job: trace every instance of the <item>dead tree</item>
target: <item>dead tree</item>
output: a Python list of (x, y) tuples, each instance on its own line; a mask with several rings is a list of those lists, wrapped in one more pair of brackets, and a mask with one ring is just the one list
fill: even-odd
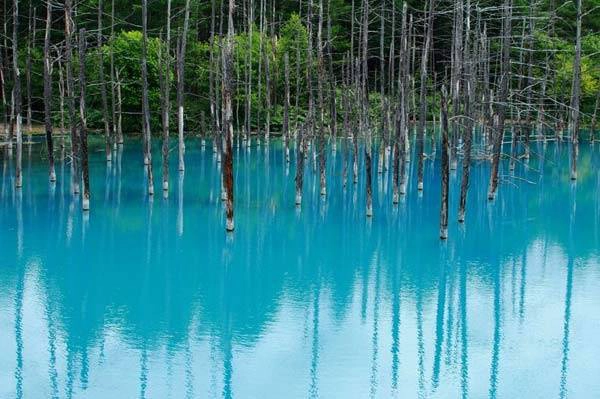
[(171, 0), (167, 0), (167, 22), (166, 31), (165, 52), (161, 59), (161, 70), (160, 79), (162, 98), (161, 104), (162, 112), (162, 163), (163, 167), (162, 172), (163, 175), (162, 182), (163, 191), (168, 192), (169, 188), (169, 124), (170, 102), (170, 46), (171, 34), (170, 30), (171, 16)]
[(103, 38), (103, 0), (98, 0), (97, 46), (99, 57), (99, 71), (101, 100), (103, 120), (104, 124), (105, 142), (106, 162), (112, 162), (111, 143), (111, 122), (109, 118), (107, 94), (104, 72), (104, 60), (102, 48)]
[(249, 0), (247, 22), (248, 28), (247, 32), (248, 36), (247, 44), (246, 65), (246, 82), (245, 115), (246, 120), (244, 143), (248, 146), (250, 145), (251, 135), (251, 115), (252, 77), (252, 57), (253, 27), (254, 23), (253, 19), (254, 11), (254, 7), (253, 0)]
[(45, 131), (49, 165), (49, 178), (50, 182), (56, 182), (56, 177), (54, 159), (52, 131), (51, 109), (52, 87), (52, 69), (50, 55), (50, 35), (52, 20), (52, 5), (51, 1), (48, 1), (46, 7), (46, 23), (45, 28), (43, 57), (44, 59), (43, 78), (44, 82), (44, 117)]
[(417, 143), (418, 162), (417, 175), (418, 182), (417, 187), (418, 190), (423, 190), (424, 148), (425, 127), (427, 114), (427, 73), (430, 48), (433, 35), (433, 22), (434, 0), (429, 0), (425, 38), (424, 44), (422, 48), (420, 76), (420, 101), (419, 119)]
[(79, 137), (76, 120), (74, 99), (75, 97), (75, 91), (72, 61), (72, 50), (73, 34), (75, 27), (74, 21), (72, 17), (72, 5), (71, 0), (65, 0), (64, 6), (65, 20), (65, 58), (66, 80), (66, 91), (68, 115), (69, 115), (71, 147), (72, 177), (72, 190), (74, 194), (79, 194), (81, 177), (80, 170), (80, 156)]
[(22, 103), (21, 94), (21, 88), (20, 71), (18, 63), (18, 8), (19, 0), (14, 0), (13, 5), (13, 30), (12, 35), (13, 57), (13, 100), (16, 125), (15, 131), (16, 133), (16, 149), (17, 153), (16, 158), (15, 183), (17, 188), (22, 188), (22, 122), (21, 107)]
[(476, 58), (471, 50), (471, 29), (470, 25), (471, 5), (470, 0), (467, 0), (466, 21), (466, 28), (464, 48), (464, 61), (465, 59), (463, 80), (465, 88), (463, 97), (465, 118), (465, 126), (463, 134), (463, 140), (464, 150), (462, 166), (462, 172), (461, 187), (458, 216), (458, 221), (462, 223), (465, 219), (466, 204), (469, 185), (472, 143), (474, 119), (472, 113), (471, 103), (474, 96), (474, 86), (475, 82), (472, 64)]
[(447, 106), (447, 95), (445, 87), (443, 85), (441, 95), (441, 109), (442, 141), (441, 177), (441, 197), (440, 220), (440, 238), (443, 240), (447, 239), (448, 235), (448, 214), (449, 176), (449, 148), (448, 129)]
[(320, 183), (320, 195), (325, 197), (327, 188), (326, 181), (326, 156), (324, 124), (324, 97), (323, 93), (324, 70), (324, 60), (322, 34), (323, 16), (323, 0), (319, 0), (319, 12), (317, 32), (317, 65), (318, 75), (317, 84), (319, 109), (318, 144), (319, 165)]
[(115, 0), (111, 0), (111, 17), (110, 40), (111, 44), (109, 49), (110, 53), (109, 55), (110, 59), (111, 99), (111, 113), (113, 148), (116, 148), (116, 144), (123, 144), (123, 139), (122, 132), (119, 132), (117, 128), (116, 81), (114, 58), (114, 44), (115, 36), (114, 32), (115, 24)]
[(177, 96), (178, 118), (178, 160), (179, 158), (178, 167), (179, 171), (184, 171), (185, 168), (184, 159), (185, 146), (184, 141), (184, 64), (188, 31), (190, 7), (190, 0), (186, 0), (183, 30), (178, 51), (177, 66), (178, 71), (177, 76)]
[(496, 113), (497, 119), (497, 127), (493, 141), (492, 165), (488, 193), (488, 200), (494, 200), (496, 193), (498, 184), (499, 164), (504, 134), (505, 115), (510, 83), (510, 53), (511, 31), (512, 5), (512, 0), (504, 0), (503, 7), (504, 12), (502, 32), (502, 41), (500, 67), (500, 86)]
[(331, 12), (330, 8), (331, 4), (331, 0), (328, 0), (327, 17), (327, 46), (329, 73), (329, 87), (330, 109), (330, 133), (332, 140), (332, 149), (335, 151), (337, 144), (337, 117), (335, 79), (333, 68), (332, 40), (331, 31)]
[(457, 155), (458, 139), (460, 135), (459, 130), (458, 116), (460, 112), (460, 84), (462, 72), (463, 38), (463, 0), (457, 0), (454, 4), (454, 23), (452, 48), (451, 83), (451, 92), (454, 117), (452, 123), (452, 128), (450, 140), (451, 151), (450, 166), (450, 170), (456, 170), (457, 166)]
[(90, 207), (90, 193), (89, 170), (88, 154), (87, 131), (86, 115), (85, 94), (86, 83), (85, 68), (86, 44), (85, 36), (86, 32), (85, 28), (81, 28), (79, 32), (79, 42), (78, 46), (79, 56), (79, 79), (80, 95), (79, 99), (80, 119), (79, 123), (81, 154), (81, 160), (83, 184), (82, 201), (82, 207), (83, 211), (89, 211)]
[(29, 17), (28, 30), (30, 34), (30, 40), (28, 40), (26, 62), (26, 89), (27, 101), (26, 120), (28, 136), (28, 143), (31, 144), (32, 129), (32, 93), (31, 80), (32, 58), (32, 48), (35, 47), (36, 39), (36, 7), (33, 8), (33, 16), (32, 13), (32, 6), (30, 2), (29, 9)]
[(371, 137), (369, 115), (369, 103), (368, 80), (368, 36), (369, 14), (369, 0), (363, 0), (362, 43), (362, 65), (361, 96), (362, 109), (361, 118), (362, 126), (361, 130), (365, 137), (365, 161), (366, 183), (366, 216), (370, 218), (373, 214), (372, 201), (372, 164)]
[(579, 142), (580, 108), (581, 82), (581, 40), (582, 18), (582, 0), (576, 0), (576, 5), (577, 9), (576, 14), (576, 33), (575, 56), (573, 64), (572, 97), (571, 95), (571, 128), (570, 126), (572, 140), (571, 155), (571, 180), (577, 180), (577, 169), (578, 147)]
[(298, 141), (296, 147), (296, 165), (295, 186), (296, 190), (295, 201), (296, 206), (298, 207), (301, 205), (302, 201), (303, 182), (304, 164), (305, 155), (304, 154), (304, 126), (300, 126), (298, 132)]
[(227, 39), (223, 51), (222, 61), (223, 69), (223, 90), (224, 136), (223, 163), (223, 179), (226, 195), (225, 203), (226, 223), (226, 230), (230, 232), (234, 230), (234, 217), (233, 164), (233, 153), (232, 149), (233, 141), (233, 126), (232, 103), (233, 79), (233, 53), (234, 37), (233, 14), (235, 4), (235, 0), (229, 0), (228, 25)]
[(284, 56), (284, 67), (285, 85), (284, 104), (283, 127), (283, 137), (285, 148), (285, 161), (288, 165), (290, 161), (289, 146), (290, 137), (289, 136), (289, 118), (290, 96), (290, 90), (289, 67), (289, 57), (287, 53)]
[(141, 63), (142, 85), (142, 118), (144, 141), (144, 162), (147, 167), (148, 188), (148, 195), (152, 196), (154, 192), (151, 145), (151, 135), (150, 116), (148, 92), (147, 51), (147, 0), (142, 0), (142, 56)]

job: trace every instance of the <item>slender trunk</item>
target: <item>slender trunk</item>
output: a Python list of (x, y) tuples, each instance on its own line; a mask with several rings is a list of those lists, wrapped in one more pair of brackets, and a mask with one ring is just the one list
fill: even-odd
[(143, 131), (145, 139), (145, 163), (147, 167), (148, 188), (148, 195), (152, 196), (154, 194), (153, 171), (152, 164), (151, 141), (151, 135), (150, 116), (148, 92), (147, 51), (147, 0), (142, 0), (142, 56), (141, 63), (142, 85), (142, 105)]
[(50, 55), (50, 33), (52, 21), (52, 4), (48, 0), (47, 5), (45, 32), (44, 39), (44, 67), (43, 71), (44, 87), (44, 118), (46, 139), (49, 165), (49, 178), (51, 182), (56, 181), (56, 175), (55, 170), (52, 131), (51, 109), (52, 87), (52, 75)]
[(116, 92), (114, 56), (114, 43), (115, 37), (114, 33), (115, 25), (115, 0), (111, 0), (111, 17), (110, 40), (109, 54), (110, 60), (110, 77), (111, 99), (111, 119), (112, 143), (113, 148), (116, 148), (116, 144), (123, 144), (122, 136), (118, 137), (114, 137), (117, 135), (117, 127), (116, 120), (117, 116), (116, 107)]
[(499, 163), (501, 154), (504, 131), (505, 115), (506, 105), (510, 84), (510, 53), (511, 31), (512, 5), (512, 0), (504, 0), (504, 12), (502, 34), (501, 69), (500, 74), (500, 91), (497, 106), (497, 130), (493, 141), (493, 151), (492, 166), (488, 194), (488, 199), (493, 200), (496, 194), (498, 183)]
[(245, 130), (245, 137), (244, 139), (247, 146), (250, 146), (251, 128), (251, 115), (252, 109), (251, 105), (252, 87), (252, 54), (253, 32), (253, 23), (254, 7), (253, 0), (249, 0), (248, 9), (248, 34), (246, 62), (246, 87), (245, 110), (246, 123)]
[(466, 29), (464, 49), (464, 58), (465, 62), (464, 69), (464, 75), (465, 95), (463, 98), (464, 102), (465, 124), (463, 139), (464, 149), (462, 168), (461, 188), (459, 205), (458, 218), (458, 222), (464, 222), (466, 209), (467, 195), (469, 186), (471, 155), (472, 147), (473, 125), (474, 120), (471, 108), (471, 102), (474, 95), (473, 89), (475, 82), (472, 65), (473, 61), (476, 57), (472, 57), (471, 48), (471, 30), (470, 25), (471, 1), (467, 0), (466, 21)]
[(290, 161), (289, 148), (289, 143), (290, 139), (289, 134), (289, 118), (290, 96), (289, 64), (289, 57), (287, 53), (284, 56), (284, 68), (285, 84), (284, 105), (283, 128), (283, 138), (285, 146), (285, 161), (287, 165)]
[(79, 138), (76, 120), (74, 98), (75, 100), (75, 91), (72, 61), (72, 44), (73, 40), (72, 36), (75, 28), (74, 22), (72, 18), (72, 5), (71, 0), (65, 0), (64, 6), (65, 18), (65, 57), (66, 79), (66, 92), (68, 113), (69, 117), (71, 146), (72, 170), (72, 189), (74, 194), (79, 194), (80, 190), (80, 186), (81, 176), (79, 167), (80, 163)]
[(450, 170), (457, 170), (457, 154), (458, 140), (460, 136), (460, 126), (458, 122), (458, 116), (460, 113), (460, 83), (462, 74), (463, 32), (463, 0), (458, 0), (455, 2), (454, 19), (454, 24), (452, 52), (452, 86), (451, 91), (453, 111), (453, 115), (452, 128), (450, 140), (451, 151), (450, 162)]
[(64, 79), (63, 68), (60, 51), (58, 51), (57, 59), (58, 57), (58, 64), (59, 80), (58, 85), (59, 89), (60, 127), (61, 143), (60, 145), (61, 149), (61, 153), (65, 148), (65, 114), (64, 110), (65, 96), (65, 83)]
[(434, 0), (429, 0), (427, 19), (427, 27), (425, 37), (425, 42), (422, 49), (421, 59), (420, 82), (420, 107), (417, 143), (418, 162), (417, 175), (418, 184), (417, 185), (418, 190), (423, 190), (424, 148), (425, 127), (427, 114), (427, 75), (429, 51), (431, 44), (433, 33), (433, 22)]
[(78, 46), (79, 54), (79, 84), (80, 90), (79, 105), (80, 115), (79, 128), (80, 132), (81, 160), (83, 184), (82, 199), (82, 207), (83, 211), (89, 211), (90, 207), (90, 191), (89, 172), (88, 153), (87, 132), (86, 113), (85, 96), (86, 82), (85, 69), (86, 41), (85, 36), (86, 32), (85, 28), (81, 28), (79, 32), (79, 42)]
[(16, 146), (17, 146), (15, 183), (17, 188), (22, 188), (22, 126), (21, 103), (21, 87), (20, 72), (18, 64), (18, 8), (19, 0), (14, 0), (13, 5), (13, 30), (12, 34), (13, 56), (13, 72), (14, 76), (13, 89), (13, 97), (14, 111), (16, 122)]
[(184, 68), (187, 37), (189, 24), (190, 4), (190, 0), (186, 0), (185, 7), (184, 24), (178, 54), (177, 92), (178, 122), (178, 160), (179, 158), (178, 167), (179, 171), (184, 171), (185, 168), (184, 159), (185, 146), (184, 141)]
[(571, 134), (572, 138), (571, 157), (571, 180), (577, 180), (577, 169), (578, 147), (579, 142), (580, 108), (581, 82), (581, 40), (582, 18), (582, 0), (576, 0), (577, 11), (576, 20), (576, 33), (575, 56), (573, 64), (573, 77), (572, 86), (571, 109)]
[(163, 191), (168, 192), (169, 188), (169, 124), (170, 102), (170, 46), (171, 34), (170, 30), (171, 14), (171, 0), (167, 0), (167, 27), (164, 56), (162, 54), (160, 66), (162, 70), (160, 82), (163, 87), (161, 89), (162, 97), (162, 162), (163, 166), (162, 171), (163, 176), (162, 181)]
[(99, 70), (101, 99), (103, 120), (104, 124), (105, 142), (106, 162), (112, 162), (111, 143), (111, 137), (112, 133), (111, 128), (111, 122), (109, 118), (107, 93), (104, 72), (104, 61), (102, 48), (103, 38), (103, 0), (98, 0), (98, 20), (97, 24), (98, 28), (97, 35), (97, 46), (99, 57)]
[(215, 52), (215, 21), (216, 5), (215, 0), (211, 0), (211, 27), (209, 65), (209, 88), (210, 106), (211, 122), (213, 137), (213, 150), (216, 154), (217, 148), (217, 142), (219, 125), (216, 107), (216, 96), (215, 69), (214, 50)]
[(304, 127), (300, 126), (298, 133), (298, 142), (296, 148), (296, 172), (295, 179), (296, 191), (295, 202), (296, 206), (300, 206), (302, 202), (303, 181), (304, 165), (304, 161), (305, 157), (304, 152)]
[(327, 38), (328, 58), (329, 70), (330, 112), (330, 133), (333, 144), (333, 149), (335, 152), (337, 137), (337, 117), (335, 79), (333, 68), (332, 40), (331, 31), (331, 0), (328, 0), (327, 17)]
[(233, 135), (232, 105), (233, 75), (233, 53), (234, 37), (233, 14), (235, 0), (229, 0), (228, 27), (227, 39), (224, 47), (222, 60), (223, 64), (223, 88), (224, 124), (223, 128), (224, 136), (223, 165), (223, 180), (227, 197), (225, 201), (226, 225), (226, 230), (230, 232), (234, 230), (234, 222), (233, 157), (232, 145)]
[(35, 47), (36, 37), (36, 8), (33, 8), (33, 16), (32, 13), (32, 7), (30, 2), (29, 11), (29, 22), (28, 29), (32, 36), (28, 42), (27, 50), (26, 71), (26, 83), (27, 105), (26, 121), (28, 134), (28, 143), (31, 144), (32, 128), (32, 98), (31, 75), (32, 61), (31, 57), (32, 47)]
[(372, 201), (372, 180), (371, 137), (369, 115), (368, 71), (368, 36), (369, 14), (369, 0), (363, 0), (363, 12), (362, 35), (362, 108), (362, 130), (365, 136), (365, 160), (366, 182), (366, 216), (370, 218), (373, 214)]
[(323, 9), (323, 0), (319, 0), (319, 15), (317, 32), (318, 74), (318, 79), (317, 83), (318, 87), (319, 117), (319, 126), (318, 147), (319, 163), (320, 185), (320, 194), (325, 197), (327, 188), (326, 181), (326, 155), (324, 125), (324, 98), (323, 93), (324, 69), (323, 40), (322, 42)]
[(444, 240), (448, 238), (448, 207), (449, 185), (449, 150), (448, 127), (446, 91), (445, 87), (442, 87), (441, 104), (442, 146), (441, 173), (441, 198), (440, 221), (440, 238)]

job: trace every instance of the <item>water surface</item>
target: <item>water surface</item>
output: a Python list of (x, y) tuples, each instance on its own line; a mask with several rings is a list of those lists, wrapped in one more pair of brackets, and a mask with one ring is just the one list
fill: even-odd
[[(396, 208), (391, 203), (392, 179), (388, 171), (374, 177), (374, 218), (364, 217), (364, 171), (357, 186), (341, 187), (342, 151), (328, 153), (328, 197), (322, 200), (311, 161), (307, 166), (302, 210), (294, 206), (295, 157), (286, 169), (281, 143), (235, 151), (235, 234), (225, 234), (218, 165), (209, 143), (204, 150), (197, 139), (187, 144), (185, 175), (177, 173), (174, 147), (168, 199), (159, 190), (152, 200), (146, 196), (140, 141), (130, 140), (111, 165), (106, 165), (100, 145), (91, 155), (91, 213), (84, 217), (79, 199), (69, 192), (69, 159), (57, 161), (58, 183), (49, 185), (43, 146), (35, 145), (24, 157), (24, 188), (14, 191), (14, 161), (0, 154), (0, 398), (214, 398), (365, 398), (369, 397), (478, 398), (583, 398), (600, 397), (600, 294), (600, 149), (581, 145), (578, 182), (570, 182), (567, 145), (535, 145), (529, 163), (518, 163), (514, 177), (503, 164), (499, 195), (493, 203), (486, 200), (489, 163), (475, 161), (465, 226), (456, 224), (459, 176), (453, 172), (449, 241), (438, 240), (440, 195), (439, 154), (425, 164), (425, 192), (417, 195), (415, 162), (410, 162), (407, 194)], [(160, 187), (161, 172), (157, 147), (155, 163), (156, 188)]]

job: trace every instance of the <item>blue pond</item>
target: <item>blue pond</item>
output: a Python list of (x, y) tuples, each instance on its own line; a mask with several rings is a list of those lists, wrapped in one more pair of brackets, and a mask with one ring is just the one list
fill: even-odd
[[(25, 146), (23, 190), (14, 190), (14, 160), (0, 154), (0, 398), (414, 398), (585, 398), (600, 397), (600, 150), (581, 144), (578, 181), (570, 182), (567, 144), (533, 145), (530, 163), (519, 162), (513, 177), (504, 159), (498, 197), (487, 202), (488, 161), (474, 161), (465, 225), (456, 223), (460, 170), (451, 176), (449, 241), (438, 240), (440, 197), (439, 155), (426, 161), (424, 194), (416, 192), (414, 153), (410, 162), (407, 193), (394, 208), (390, 172), (374, 173), (374, 218), (365, 218), (364, 171), (357, 184), (341, 189), (342, 145), (328, 154), (328, 196), (322, 200), (311, 159), (307, 164), (302, 209), (294, 207), (295, 156), (287, 171), (281, 141), (245, 150), (235, 147), (235, 233), (226, 235), (220, 192), (220, 168), (209, 143), (204, 150), (196, 138), (187, 143), (185, 175), (176, 171), (176, 149), (172, 151), (171, 191), (165, 199), (159, 189), (152, 200), (146, 194), (140, 141), (128, 140), (111, 166), (105, 163), (101, 145), (93, 146), (90, 158), (92, 196), (89, 217), (82, 214), (80, 200), (69, 192), (70, 165), (68, 158), (57, 162), (58, 183), (49, 185), (43, 145)], [(154, 168), (157, 190), (161, 179), (159, 151), (155, 148)]]

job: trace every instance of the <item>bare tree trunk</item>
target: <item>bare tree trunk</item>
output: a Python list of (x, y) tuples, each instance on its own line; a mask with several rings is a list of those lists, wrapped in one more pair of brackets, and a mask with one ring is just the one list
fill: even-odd
[(114, 32), (115, 26), (115, 0), (111, 0), (111, 17), (110, 40), (109, 54), (110, 58), (110, 77), (111, 99), (111, 126), (110, 128), (112, 132), (112, 146), (116, 149), (117, 144), (122, 144), (123, 140), (122, 136), (119, 136), (117, 132), (117, 125), (116, 118), (117, 120), (116, 91), (116, 81), (114, 59), (114, 44), (115, 36)]
[(448, 127), (446, 91), (445, 87), (442, 87), (441, 104), (441, 112), (442, 116), (441, 120), (442, 130), (442, 149), (441, 172), (441, 198), (440, 221), (440, 238), (444, 240), (448, 238), (448, 215), (449, 175), (449, 150)]
[(99, 57), (99, 71), (101, 100), (103, 120), (104, 124), (105, 142), (106, 162), (112, 162), (111, 143), (111, 122), (109, 117), (106, 85), (104, 73), (104, 61), (102, 48), (103, 38), (103, 0), (98, 0), (98, 19), (97, 25), (98, 29), (97, 34), (97, 46)]
[(213, 151), (217, 153), (217, 142), (219, 135), (218, 131), (219, 129), (219, 124), (217, 112), (216, 97), (215, 68), (214, 52), (215, 50), (215, 19), (216, 7), (215, 0), (211, 0), (211, 27), (209, 65), (210, 65), (209, 72), (209, 86), (210, 108), (212, 131), (214, 139), (213, 140)]
[(232, 105), (233, 77), (233, 53), (234, 37), (233, 14), (235, 4), (235, 0), (229, 0), (228, 27), (227, 39), (223, 51), (223, 88), (224, 124), (223, 128), (224, 134), (223, 169), (223, 180), (227, 197), (225, 201), (226, 225), (226, 230), (230, 232), (234, 230), (234, 222), (233, 157), (232, 145), (233, 135)]
[(425, 37), (425, 42), (422, 49), (421, 60), (420, 83), (420, 107), (417, 143), (418, 162), (417, 175), (418, 182), (417, 187), (418, 190), (423, 190), (424, 148), (425, 127), (427, 114), (427, 77), (428, 61), (433, 32), (433, 22), (434, 0), (429, 0), (429, 3), (427, 19), (427, 25)]
[(80, 110), (80, 133), (81, 159), (83, 183), (82, 202), (82, 207), (83, 211), (89, 211), (90, 207), (90, 192), (89, 171), (88, 154), (87, 131), (86, 115), (85, 94), (86, 83), (85, 70), (86, 41), (85, 36), (86, 32), (85, 28), (81, 28), (79, 32), (79, 78), (80, 96), (79, 100)]
[(21, 103), (21, 87), (20, 72), (18, 64), (18, 6), (19, 0), (14, 0), (13, 5), (13, 30), (12, 34), (13, 56), (13, 71), (14, 75), (13, 90), (14, 99), (13, 99), (16, 124), (16, 144), (17, 148), (15, 178), (15, 183), (17, 188), (22, 188), (22, 126)]
[(500, 90), (497, 107), (497, 130), (494, 136), (492, 166), (488, 194), (488, 199), (493, 200), (496, 194), (498, 183), (499, 164), (501, 153), (504, 130), (506, 104), (510, 85), (510, 53), (511, 31), (512, 5), (512, 0), (504, 0), (503, 10), (504, 9), (502, 36), (501, 69), (500, 74)]
[(147, 167), (148, 187), (148, 195), (152, 196), (154, 192), (151, 145), (151, 136), (150, 115), (148, 93), (147, 50), (147, 0), (142, 0), (142, 54), (141, 64), (142, 82), (142, 105), (143, 131), (145, 139), (145, 154), (144, 159)]
[(295, 202), (296, 206), (300, 206), (302, 202), (303, 181), (304, 165), (304, 158), (305, 160), (304, 149), (305, 146), (304, 141), (304, 127), (300, 126), (298, 133), (298, 140), (296, 148), (296, 172), (295, 179), (296, 191)]
[(80, 190), (80, 186), (81, 176), (79, 167), (80, 163), (79, 138), (76, 120), (74, 99), (75, 97), (75, 90), (73, 74), (72, 57), (72, 44), (73, 40), (72, 36), (75, 28), (74, 22), (72, 18), (72, 5), (71, 0), (65, 0), (64, 6), (65, 18), (65, 57), (66, 79), (66, 87), (67, 105), (69, 117), (71, 146), (72, 170), (72, 189), (74, 194), (79, 194)]
[(253, 0), (249, 0), (248, 9), (248, 39), (247, 44), (246, 67), (246, 87), (245, 110), (245, 115), (246, 121), (244, 142), (248, 146), (250, 145), (251, 137), (251, 111), (252, 81), (252, 53), (254, 14), (254, 7)]
[(458, 216), (458, 220), (461, 224), (465, 220), (466, 204), (469, 185), (471, 156), (472, 147), (473, 125), (474, 118), (472, 114), (471, 106), (471, 102), (474, 95), (474, 86), (475, 82), (472, 65), (475, 59), (471, 51), (471, 29), (470, 25), (471, 5), (471, 1), (467, 0), (466, 21), (466, 29), (464, 49), (464, 77), (463, 81), (465, 85), (465, 94), (463, 98), (464, 102), (465, 124), (463, 138), (464, 149), (462, 169), (461, 189)]
[(458, 0), (455, 2), (454, 17), (454, 23), (452, 51), (452, 83), (451, 91), (453, 111), (454, 118), (452, 122), (452, 130), (450, 140), (451, 153), (450, 160), (450, 170), (457, 170), (457, 153), (458, 141), (460, 136), (459, 125), (457, 118), (460, 112), (460, 83), (462, 74), (463, 32), (463, 0)]
[(184, 156), (185, 151), (184, 136), (184, 64), (188, 31), (190, 7), (190, 0), (186, 0), (185, 7), (185, 11), (183, 31), (181, 38), (178, 54), (177, 92), (178, 122), (178, 154), (179, 162), (178, 167), (179, 171), (185, 171)]
[(373, 214), (372, 201), (372, 181), (371, 136), (369, 116), (369, 103), (368, 80), (368, 66), (367, 62), (368, 56), (368, 36), (369, 14), (369, 0), (363, 0), (362, 47), (362, 130), (365, 136), (365, 160), (366, 182), (366, 216), (370, 218)]
[[(271, 52), (273, 50), (272, 46), (268, 46), (264, 45), (263, 48), (264, 63), (265, 73), (265, 101), (266, 107), (265, 130), (265, 144), (268, 145), (270, 137), (271, 111), (271, 83), (271, 62), (270, 64)], [(265, 14), (265, 25), (267, 24), (267, 18)], [(266, 34), (267, 30), (265, 26), (264, 30), (264, 34)]]
[(31, 35), (27, 48), (26, 71), (26, 83), (27, 105), (26, 121), (28, 136), (28, 143), (31, 144), (32, 128), (32, 99), (31, 76), (31, 72), (32, 66), (31, 61), (31, 53), (32, 49), (35, 45), (36, 39), (36, 8), (33, 8), (33, 17), (32, 14), (32, 6), (30, 2), (29, 9), (29, 21), (28, 30)]
[(284, 68), (285, 84), (284, 105), (283, 128), (283, 137), (285, 148), (285, 161), (288, 165), (290, 161), (289, 147), (289, 143), (290, 139), (289, 134), (289, 118), (290, 96), (290, 90), (289, 67), (289, 57), (287, 52), (284, 56)]
[(330, 91), (329, 95), (330, 101), (330, 131), (332, 142), (332, 148), (335, 152), (337, 145), (337, 119), (336, 96), (336, 86), (335, 77), (333, 69), (332, 39), (331, 32), (331, 0), (328, 0), (327, 17), (327, 45), (328, 53), (329, 75), (329, 81)]
[(318, 89), (319, 115), (319, 124), (318, 147), (319, 163), (320, 185), (320, 192), (321, 196), (325, 196), (327, 191), (326, 176), (326, 148), (324, 126), (324, 109), (323, 82), (325, 78), (324, 75), (324, 61), (322, 36), (323, 14), (323, 0), (319, 0), (319, 15), (317, 33), (317, 49), (318, 77), (317, 81)]
[(59, 87), (59, 99), (60, 125), (61, 143), (60, 142), (61, 153), (65, 148), (65, 114), (64, 110), (65, 94), (65, 83), (64, 79), (63, 68), (60, 51), (57, 51), (59, 79), (58, 85)]
[(123, 145), (122, 117), (122, 96), (121, 89), (122, 83), (120, 78), (120, 74), (119, 70), (115, 70), (116, 85), (117, 103), (117, 132), (118, 140), (119, 144)]
[(580, 110), (581, 76), (581, 40), (582, 18), (582, 0), (576, 0), (577, 13), (576, 16), (576, 33), (575, 56), (573, 64), (573, 77), (572, 86), (571, 109), (571, 133), (572, 137), (571, 166), (571, 180), (577, 180), (577, 169), (578, 147), (579, 142)]
[(49, 178), (50, 182), (56, 182), (56, 177), (54, 159), (52, 131), (51, 109), (52, 87), (52, 71), (50, 55), (50, 33), (52, 21), (52, 5), (50, 1), (48, 1), (46, 6), (47, 8), (44, 41), (44, 67), (43, 71), (44, 87), (44, 115), (45, 129), (49, 166)]
[(171, 0), (167, 0), (167, 29), (165, 45), (166, 46), (164, 55), (161, 59), (161, 68), (162, 70), (160, 82), (162, 86), (161, 91), (163, 97), (162, 102), (162, 160), (163, 168), (162, 172), (163, 176), (162, 181), (163, 191), (168, 193), (169, 187), (169, 124), (170, 102), (170, 46), (171, 34), (170, 30), (171, 16)]

